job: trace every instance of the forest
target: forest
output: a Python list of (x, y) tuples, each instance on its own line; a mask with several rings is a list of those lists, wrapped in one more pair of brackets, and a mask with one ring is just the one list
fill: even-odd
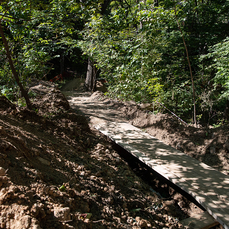
[(60, 74), (63, 76), (63, 83), (72, 78), (81, 76), (85, 77), (85, 86), (90, 90), (94, 90), (95, 78), (104, 78), (107, 83), (108, 91), (105, 95), (122, 100), (132, 100), (138, 103), (149, 103), (153, 108), (153, 112), (172, 112), (188, 123), (199, 124), (206, 126), (212, 125), (216, 127), (228, 123), (229, 113), (229, 0), (191, 0), (187, 1), (163, 0), (43, 0), (2, 0), (0, 8), (0, 62), (0, 93), (10, 100), (32, 109), (31, 99), (33, 95), (28, 93), (26, 88), (33, 78), (49, 80)]
[[(184, 229), (197, 216), (196, 225), (206, 223), (205, 228), (220, 229), (229, 227), (228, 213), (229, 135), (229, 0), (46, 0), (0, 0), (0, 215), (0, 228), (13, 229), (105, 229), (149, 228), (154, 229)], [(115, 144), (113, 136), (107, 137), (99, 128), (104, 123), (113, 123), (109, 126), (126, 145)], [(102, 92), (98, 90), (98, 82), (108, 90)], [(203, 215), (213, 217), (213, 223), (203, 219)], [(125, 130), (121, 125), (131, 128)], [(133, 155), (127, 150), (131, 148)]]

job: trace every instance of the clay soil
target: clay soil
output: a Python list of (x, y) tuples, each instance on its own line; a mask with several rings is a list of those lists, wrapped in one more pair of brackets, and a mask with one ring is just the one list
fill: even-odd
[(109, 99), (97, 92), (91, 96), (87, 93), (71, 95), (69, 99), (71, 106), (66, 98), (54, 84), (46, 82), (35, 83), (31, 89), (35, 94), (33, 100), (34, 110), (30, 111), (25, 108), (21, 108), (11, 103), (4, 97), (0, 97), (0, 228), (18, 229), (31, 228), (35, 229), (74, 228), (78, 229), (91, 228), (128, 228), (132, 229), (145, 228), (184, 228), (179, 222), (194, 213), (202, 212), (202, 210), (160, 180), (136, 162), (125, 160), (112, 142), (93, 128), (90, 112), (94, 111), (101, 118), (97, 109), (101, 105), (106, 112), (117, 121), (127, 120), (134, 125), (144, 129), (152, 135), (223, 172), (228, 173), (228, 145), (227, 141), (228, 127), (207, 130), (190, 126), (185, 126), (174, 117), (167, 114), (159, 114), (155, 115), (148, 111), (143, 110), (137, 105), (133, 103), (126, 103)]

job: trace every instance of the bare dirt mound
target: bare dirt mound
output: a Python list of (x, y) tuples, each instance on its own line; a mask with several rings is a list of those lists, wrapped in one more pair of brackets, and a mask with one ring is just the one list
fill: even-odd
[(142, 111), (138, 105), (129, 105), (124, 103), (118, 108), (127, 116), (130, 121), (130, 123), (137, 127), (142, 128), (151, 135), (162, 141), (167, 144), (183, 152), (226, 174), (227, 176), (229, 173), (229, 143), (228, 139), (229, 135), (229, 126), (227, 125), (217, 128), (206, 129), (201, 127), (197, 128), (190, 125), (186, 125), (174, 116), (169, 114), (160, 114), (162, 113), (154, 114), (149, 111), (143, 110)]
[(168, 228), (183, 228), (179, 224), (179, 220), (186, 218), (190, 209), (186, 207), (187, 201), (180, 197), (172, 200), (162, 197), (132, 171), (128, 165), (113, 148), (110, 142), (89, 126), (86, 118), (72, 110), (63, 94), (52, 84), (42, 82), (31, 88), (37, 96), (33, 99), (34, 107), (32, 111), (15, 106), (4, 97), (0, 97), (0, 222), (0, 228), (16, 229), (63, 228), (77, 228), (81, 229), (88, 228)]

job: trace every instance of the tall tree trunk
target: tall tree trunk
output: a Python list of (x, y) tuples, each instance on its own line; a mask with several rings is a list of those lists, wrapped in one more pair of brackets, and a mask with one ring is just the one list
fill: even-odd
[(193, 100), (193, 107), (194, 109), (193, 114), (193, 118), (195, 126), (197, 126), (196, 113), (196, 101), (194, 81), (192, 71), (191, 65), (189, 57), (188, 50), (181, 28), (177, 18), (176, 11), (176, 6), (174, 6), (175, 16), (178, 27), (181, 33), (182, 37), (186, 52), (187, 59), (190, 72), (190, 75), (192, 84)]
[(0, 22), (0, 34), (2, 37), (2, 38), (6, 52), (7, 56), (12, 72), (17, 84), (18, 84), (19, 87), (22, 95), (25, 99), (26, 103), (28, 109), (32, 109), (32, 106), (30, 101), (29, 98), (27, 91), (26, 91), (21, 83), (17, 72), (14, 66), (13, 61), (11, 57), (11, 54), (9, 48), (8, 43), (4, 34), (3, 27), (2, 29), (1, 20)]
[(94, 91), (95, 87), (96, 73), (96, 67), (94, 65), (94, 61), (92, 61), (89, 57), (88, 59), (88, 64), (86, 77), (85, 84), (86, 89), (90, 91)]
[(110, 4), (111, 0), (104, 0), (104, 1), (101, 7), (101, 14), (104, 15), (107, 13), (108, 12), (106, 12), (108, 7)]
[[(86, 89), (90, 91), (95, 91), (96, 87), (96, 78), (97, 70), (94, 64), (94, 62), (89, 56), (88, 60), (88, 64), (86, 77), (85, 84)], [(101, 12), (100, 10), (101, 15), (105, 15), (109, 13), (108, 8), (111, 2), (111, 0), (104, 0), (101, 6)], [(82, 0), (79, 1), (82, 2)]]

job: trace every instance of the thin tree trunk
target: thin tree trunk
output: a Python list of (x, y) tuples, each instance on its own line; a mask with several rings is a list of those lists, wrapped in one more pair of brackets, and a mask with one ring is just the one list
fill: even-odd
[[(86, 89), (90, 91), (95, 91), (96, 89), (96, 75), (98, 70), (97, 69), (94, 64), (96, 63), (89, 57), (88, 60), (88, 64), (86, 77), (85, 84)], [(108, 14), (108, 8), (111, 2), (111, 0), (104, 0), (102, 4), (101, 5), (101, 10), (100, 12), (102, 16)], [(81, 3), (84, 1), (80, 0)]]
[(17, 84), (18, 84), (19, 87), (23, 97), (25, 98), (26, 104), (28, 109), (32, 109), (32, 106), (30, 101), (29, 98), (27, 91), (26, 91), (21, 83), (17, 72), (14, 66), (13, 61), (11, 57), (11, 54), (9, 48), (8, 43), (4, 34), (4, 32), (0, 21), (0, 34), (2, 37), (2, 38), (6, 52), (7, 56), (12, 72)]
[(89, 57), (88, 59), (88, 65), (86, 77), (85, 84), (86, 89), (90, 91), (93, 91), (95, 88), (96, 73), (96, 69), (94, 65), (94, 61), (92, 61)]
[(190, 72), (191, 80), (192, 84), (193, 98), (193, 102), (194, 110), (193, 117), (195, 126), (197, 125), (196, 114), (196, 104), (195, 93), (195, 89), (193, 77), (191, 65), (189, 57), (188, 50), (183, 34), (182, 30), (181, 29), (180, 25), (177, 19), (176, 12), (176, 8), (174, 5), (175, 15), (176, 21), (179, 29), (181, 33), (182, 37), (186, 52), (188, 64)]

